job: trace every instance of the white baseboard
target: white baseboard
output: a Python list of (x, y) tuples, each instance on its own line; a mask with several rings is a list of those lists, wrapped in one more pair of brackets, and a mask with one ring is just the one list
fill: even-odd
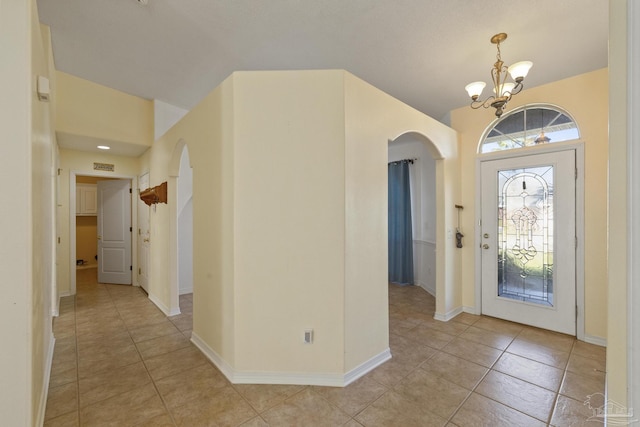
[(374, 369), (392, 358), (392, 356), (389, 348), (385, 349), (385, 350), (371, 358), (355, 368), (346, 373), (344, 376), (343, 386), (346, 386), (355, 381), (366, 374)]
[(180, 287), (179, 290), (179, 295), (190, 294), (188, 293), (193, 293), (193, 286), (188, 286), (190, 287), (183, 287), (185, 288)]
[(584, 338), (584, 342), (604, 347), (607, 347), (607, 340), (604, 338), (585, 334)]
[(473, 306), (463, 306), (462, 311), (465, 313), (476, 315), (480, 315), (481, 314), (476, 312), (476, 308)]
[(424, 290), (435, 298), (436, 296), (436, 292), (435, 285), (431, 285), (423, 283), (417, 283), (420, 287), (424, 289)]
[(150, 294), (149, 292), (148, 297), (167, 317), (178, 315), (181, 314), (179, 308), (172, 310), (168, 307), (162, 303), (158, 297), (151, 293)]
[(443, 314), (436, 312), (434, 315), (434, 319), (437, 320), (446, 322), (452, 319), (456, 316), (463, 312), (463, 307), (459, 307), (457, 308), (452, 310), (444, 314)]
[(70, 296), (74, 295), (69, 291), (67, 291), (59, 293), (58, 297), (56, 300), (56, 304), (52, 309), (52, 316), (54, 317), (58, 317), (59, 315), (59, 310), (60, 302), (61, 298)]
[(290, 385), (309, 385), (343, 387), (356, 380), (378, 366), (391, 358), (391, 354), (388, 348), (382, 352), (345, 374), (317, 373), (266, 372), (253, 371), (249, 372), (237, 371), (203, 341), (196, 333), (192, 332), (191, 341), (223, 374), (232, 384), (267, 384)]
[(46, 355), (45, 366), (44, 379), (41, 392), (40, 390), (40, 400), (37, 415), (36, 426), (42, 426), (44, 423), (46, 407), (47, 400), (51, 373), (52, 368), (52, 364), (55, 346), (55, 338), (52, 333), (49, 342), (49, 347)]
[(230, 382), (234, 383), (233, 379), (234, 375), (234, 369), (221, 357), (202, 340), (196, 333), (192, 331), (191, 336), (191, 341), (223, 374)]

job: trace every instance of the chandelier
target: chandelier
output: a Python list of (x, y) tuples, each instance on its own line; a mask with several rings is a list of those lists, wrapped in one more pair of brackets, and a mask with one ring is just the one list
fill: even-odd
[[(499, 33), (490, 38), (490, 42), (497, 45), (497, 51), (496, 60), (491, 71), (491, 75), (494, 87), (493, 89), (494, 95), (489, 96), (486, 100), (482, 101), (478, 100), (487, 83), (480, 81), (468, 84), (465, 88), (472, 100), (470, 107), (474, 109), (492, 107), (496, 109), (495, 115), (500, 118), (506, 105), (513, 95), (519, 94), (523, 87), (523, 81), (533, 64), (529, 61), (524, 61), (518, 62), (510, 66), (505, 65), (501, 58), (500, 43), (504, 42), (507, 37), (507, 33)], [(514, 82), (507, 82), (507, 74), (510, 74)]]

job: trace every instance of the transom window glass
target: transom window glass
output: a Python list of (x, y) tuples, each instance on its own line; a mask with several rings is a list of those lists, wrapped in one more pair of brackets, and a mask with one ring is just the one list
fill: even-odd
[(488, 132), (481, 146), (481, 153), (487, 153), (504, 150), (514, 149), (541, 144), (551, 143), (579, 139), (579, 132), (576, 124), (568, 114), (550, 106), (526, 106), (504, 115)]

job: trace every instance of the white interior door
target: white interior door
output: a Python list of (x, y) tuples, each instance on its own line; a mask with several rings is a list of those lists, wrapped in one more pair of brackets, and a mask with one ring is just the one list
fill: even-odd
[[(138, 237), (137, 241), (138, 257), (138, 263), (139, 267), (138, 274), (138, 283), (148, 294), (149, 272), (149, 252), (150, 238), (149, 215), (149, 208), (138, 196), (137, 200), (138, 206)], [(149, 188), (149, 176), (147, 172), (139, 177), (139, 188), (141, 191)]]
[(97, 185), (98, 193), (98, 213), (97, 217), (98, 237), (98, 282), (102, 283), (123, 284), (132, 284), (131, 266), (131, 185), (130, 180), (110, 180), (108, 181), (98, 181)]
[(576, 240), (575, 181), (576, 171), (574, 150), (563, 151), (481, 162), (482, 196), (482, 312), (487, 315), (573, 335), (576, 335)]

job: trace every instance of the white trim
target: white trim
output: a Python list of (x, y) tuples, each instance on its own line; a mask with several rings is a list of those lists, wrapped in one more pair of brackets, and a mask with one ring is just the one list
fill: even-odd
[(391, 352), (389, 348), (388, 348), (346, 373), (343, 380), (343, 386), (346, 386), (363, 376), (392, 358)]
[[(169, 171), (168, 184), (168, 200), (167, 204), (169, 211), (169, 228), (168, 232), (169, 240), (169, 302), (174, 310), (179, 310), (179, 297), (180, 293), (179, 284), (179, 276), (178, 221), (178, 210), (177, 203), (178, 191), (177, 186), (180, 173), (181, 159), (184, 151), (189, 149), (185, 140), (180, 138), (174, 147), (169, 162), (168, 173)], [(190, 162), (193, 159), (189, 158)]]
[(437, 320), (446, 322), (452, 319), (463, 312), (463, 307), (461, 306), (451, 310), (445, 314), (444, 315), (436, 312), (434, 315), (434, 319)]
[(594, 336), (586, 334), (585, 333), (583, 341), (587, 343), (597, 345), (603, 347), (607, 347), (607, 342), (606, 338)]
[(181, 314), (179, 308), (175, 308), (172, 310), (162, 303), (161, 299), (149, 292), (148, 296), (149, 300), (150, 300), (168, 317), (177, 315)]
[(310, 385), (323, 386), (344, 387), (356, 380), (392, 358), (391, 353), (389, 348), (368, 360), (345, 374), (319, 373), (313, 373), (267, 372), (237, 371), (230, 365), (214, 350), (207, 345), (196, 333), (192, 332), (191, 341), (223, 374), (232, 384), (268, 384), (291, 385)]
[[(580, 340), (585, 340), (585, 239), (585, 149), (583, 141), (569, 141), (539, 146), (522, 148), (478, 155), (476, 159), (476, 207), (475, 211), (476, 221), (476, 242), (481, 242), (482, 188), (480, 168), (482, 162), (487, 161), (539, 154), (573, 150), (575, 154), (575, 165), (578, 170), (578, 176), (575, 183), (576, 223), (576, 234), (578, 241), (576, 252), (576, 303), (577, 307), (576, 320), (576, 337)], [(481, 299), (482, 285), (481, 251), (479, 243), (475, 249), (475, 312), (480, 315), (482, 311)]]
[(234, 370), (232, 366), (227, 363), (224, 359), (193, 331), (192, 330), (191, 337), (191, 342), (212, 362), (231, 383), (234, 383)]
[(413, 239), (413, 242), (425, 245), (436, 246), (436, 242), (435, 241), (431, 241), (418, 239)]
[(585, 289), (585, 238), (585, 177), (586, 173), (585, 160), (585, 149), (584, 144), (579, 144), (575, 149), (575, 165), (578, 172), (578, 176), (575, 182), (575, 202), (576, 206), (575, 221), (577, 243), (575, 255), (576, 255), (575, 271), (576, 289), (576, 303), (577, 307), (576, 320), (576, 338), (580, 340), (586, 340), (585, 327), (585, 312), (586, 308)]
[(477, 311), (475, 306), (463, 306), (462, 311), (465, 313), (476, 315), (477, 315), (481, 314)]
[[(110, 174), (106, 172), (102, 172), (75, 170), (70, 170), (69, 173), (69, 258), (69, 278), (70, 288), (69, 292), (72, 296), (76, 294), (76, 180), (77, 176), (87, 176), (120, 179), (127, 179), (131, 180), (132, 195), (131, 212), (131, 221), (132, 230), (137, 230), (137, 203), (134, 203), (134, 198), (133, 189), (137, 187), (138, 183), (137, 176), (133, 176), (114, 174)], [(137, 250), (133, 251), (133, 247), (137, 248), (137, 233), (132, 233), (131, 245), (132, 279), (132, 286), (134, 282), (133, 277), (133, 271), (137, 271)]]
[(418, 285), (428, 293), (435, 298), (436, 297), (436, 293), (435, 284), (418, 283)]
[[(54, 317), (58, 317), (59, 315), (59, 310), (60, 302), (61, 298), (70, 296), (74, 295), (69, 291), (64, 291), (66, 292), (60, 292), (57, 297), (58, 298), (54, 297), (55, 303), (54, 301), (54, 305), (52, 308), (52, 316)], [(57, 292), (57, 290), (54, 291)]]
[(637, 25), (640, 20), (640, 7), (636, 1), (627, 0), (627, 81), (628, 93), (626, 109), (627, 133), (627, 190), (628, 212), (627, 225), (628, 229), (627, 258), (627, 314), (627, 361), (628, 407), (640, 410), (640, 369), (638, 369), (638, 360), (640, 356), (640, 352), (637, 347), (640, 343), (640, 329), (637, 324), (640, 320), (640, 314), (637, 309), (640, 305), (640, 293), (638, 289), (640, 278), (639, 270), (636, 264), (640, 247), (640, 229), (637, 225), (640, 220), (640, 175), (636, 169), (640, 163), (640, 151), (638, 147), (640, 140), (640, 124), (636, 119), (639, 109), (640, 84), (634, 83), (640, 74), (640, 57), (635, 53), (640, 47), (640, 30)]
[(52, 365), (55, 346), (55, 338), (52, 333), (49, 342), (50, 344), (47, 353), (45, 362), (46, 364), (45, 366), (44, 379), (40, 393), (40, 403), (36, 417), (36, 426), (41, 426), (44, 424), (46, 408)]

